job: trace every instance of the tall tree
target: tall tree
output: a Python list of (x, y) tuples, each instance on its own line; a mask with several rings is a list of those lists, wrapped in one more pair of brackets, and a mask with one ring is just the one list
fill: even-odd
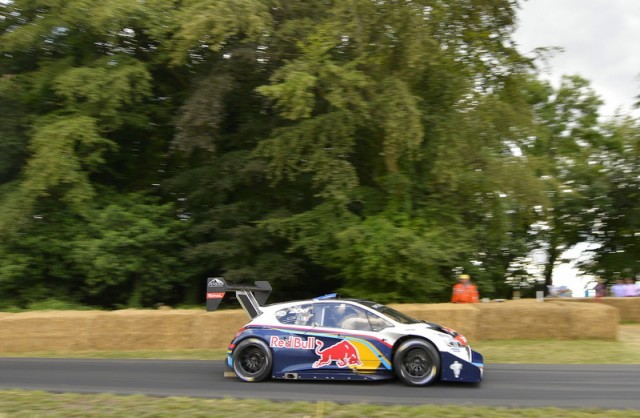
[[(176, 289), (196, 303), (203, 276), (222, 274), (237, 281), (269, 278), (279, 290), (298, 296), (339, 288), (349, 294), (391, 301), (447, 299), (454, 270), (471, 272), (485, 295), (503, 295), (505, 274), (512, 260), (529, 252), (528, 233), (545, 201), (542, 184), (533, 169), (529, 139), (538, 134), (532, 115), (528, 74), (532, 64), (518, 54), (511, 39), (517, 2), (509, 0), (328, 1), (224, 0), (81, 1), (18, 0), (2, 5), (0, 45), (0, 100), (12, 109), (5, 136), (0, 136), (0, 150), (11, 149), (12, 153), (0, 161), (0, 252), (23, 256), (1, 268), (11, 289), (31, 272), (46, 285), (48, 278), (64, 282), (60, 274), (34, 266), (42, 248), (49, 259), (62, 254), (76, 288), (96, 287), (86, 300), (108, 303), (153, 304), (141, 294), (158, 290), (154, 299), (163, 300)], [(25, 234), (43, 244), (57, 226), (65, 231), (59, 248), (20, 246), (19, 237)], [(124, 248), (131, 249), (126, 265), (110, 264)], [(164, 260), (148, 271), (143, 267), (156, 257)], [(125, 218), (131, 229), (114, 221)]]
[(628, 116), (619, 115), (603, 125), (603, 135), (605, 139), (599, 151), (590, 163), (600, 167), (601, 180), (606, 184), (605, 197), (591, 207), (594, 214), (588, 241), (592, 247), (589, 252), (592, 256), (581, 265), (589, 272), (610, 281), (616, 278), (635, 277), (640, 276), (640, 211), (640, 122)]
[(536, 238), (536, 244), (548, 252), (548, 258), (544, 267), (545, 285), (551, 285), (555, 266), (564, 261), (561, 257), (562, 253), (577, 244), (585, 241), (590, 234), (590, 230), (595, 214), (595, 208), (603, 204), (606, 197), (606, 185), (601, 175), (602, 166), (596, 157), (604, 143), (599, 119), (599, 111), (602, 101), (590, 86), (588, 81), (578, 76), (564, 76), (559, 88), (555, 91), (548, 83), (537, 81), (533, 83), (537, 86), (531, 89), (531, 97), (539, 129), (537, 135), (533, 137), (529, 147), (529, 154), (535, 161), (538, 175), (545, 181), (549, 203), (545, 209), (545, 217), (539, 223), (534, 224), (531, 232)]
[[(0, 184), (0, 252), (16, 256), (3, 259), (1, 283), (4, 288), (37, 284), (33, 289), (58, 289), (44, 294), (66, 295), (70, 299), (88, 301), (85, 280), (99, 273), (86, 270), (87, 260), (73, 259), (69, 254), (89, 252), (78, 239), (85, 228), (113, 228), (112, 224), (95, 222), (110, 206), (96, 204), (122, 191), (121, 201), (129, 201), (131, 191), (153, 194), (172, 133), (164, 120), (172, 113), (163, 94), (170, 92), (179, 72), (166, 67), (172, 53), (161, 46), (174, 28), (171, 22), (173, 1), (132, 2), (113, 0), (102, 2), (26, 1), (16, 0), (1, 4), (0, 37), (0, 100), (3, 108), (11, 109), (11, 119), (0, 139), (0, 149), (12, 149), (12, 153), (2, 160)], [(131, 262), (129, 267), (137, 270), (112, 279), (135, 283), (136, 276), (163, 283), (167, 280), (180, 281), (179, 275)], [(142, 224), (146, 215), (156, 223), (173, 221), (156, 214), (172, 212), (152, 199), (136, 202), (148, 210), (132, 210)], [(151, 260), (150, 251), (160, 260), (171, 245), (149, 244), (137, 259)], [(107, 229), (100, 231), (104, 239), (102, 253), (109, 251), (114, 261), (118, 259), (120, 248), (116, 245), (109, 246)], [(125, 302), (105, 299), (92, 301), (106, 305)], [(139, 304), (140, 297), (129, 300)], [(102, 274), (115, 273), (104, 269)], [(76, 295), (83, 288), (85, 295)]]
[[(449, 287), (447, 280), (456, 266), (473, 267), (469, 260), (476, 260), (485, 290), (491, 293), (504, 276), (495, 273), (494, 259), (487, 254), (504, 252), (512, 234), (522, 235), (531, 203), (536, 199), (536, 181), (527, 170), (523, 160), (513, 158), (508, 144), (526, 139), (531, 119), (518, 84), (527, 64), (510, 44), (515, 4), (511, 2), (388, 2), (352, 1), (332, 4), (319, 17), (316, 25), (295, 26), (297, 54), (274, 73), (270, 84), (257, 90), (274, 103), (282, 120), (269, 139), (260, 143), (257, 152), (268, 159), (271, 176), (275, 182), (306, 179), (320, 202), (298, 213), (265, 221), (265, 226), (291, 240), (295, 249), (303, 250), (320, 264), (335, 268), (344, 280), (344, 291), (389, 300), (426, 299), (442, 297)], [(525, 177), (521, 182), (511, 181), (516, 173)], [(504, 272), (506, 261), (497, 270)]]

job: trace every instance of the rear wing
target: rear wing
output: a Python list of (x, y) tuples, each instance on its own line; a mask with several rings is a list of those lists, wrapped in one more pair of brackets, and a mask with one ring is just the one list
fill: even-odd
[(252, 318), (261, 314), (260, 306), (264, 306), (272, 290), (271, 285), (266, 281), (256, 281), (254, 286), (240, 285), (230, 285), (221, 277), (207, 278), (206, 295), (206, 307), (207, 311), (215, 311), (224, 297), (227, 291), (235, 291), (237, 298), (245, 312)]

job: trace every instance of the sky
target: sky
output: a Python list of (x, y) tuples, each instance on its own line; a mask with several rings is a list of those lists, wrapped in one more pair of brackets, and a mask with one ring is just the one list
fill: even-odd
[(625, 113), (640, 117), (640, 111), (632, 109), (632, 104), (636, 101), (635, 96), (640, 95), (640, 50), (637, 45), (640, 40), (640, 0), (521, 0), (518, 15), (518, 27), (514, 35), (520, 51), (526, 55), (537, 47), (562, 47), (564, 52), (559, 53), (549, 61), (550, 71), (544, 75), (557, 87), (561, 75), (579, 75), (590, 81), (593, 89), (606, 102), (601, 111), (602, 116), (610, 116), (619, 108)]
[[(592, 88), (605, 102), (600, 114), (605, 117), (612, 116), (617, 109), (640, 118), (640, 111), (631, 107), (637, 101), (635, 97), (640, 95), (640, 49), (638, 45), (640, 38), (640, 0), (521, 0), (518, 15), (518, 26), (514, 36), (520, 52), (527, 55), (534, 49), (540, 47), (560, 47), (565, 49), (549, 60), (549, 67), (543, 76), (557, 86), (562, 75), (579, 75), (590, 81)], [(592, 276), (579, 276), (574, 262), (561, 264), (554, 271), (554, 286), (569, 286), (575, 296), (584, 296), (585, 287), (591, 287)], [(567, 251), (563, 256), (579, 258), (583, 248), (578, 247)]]

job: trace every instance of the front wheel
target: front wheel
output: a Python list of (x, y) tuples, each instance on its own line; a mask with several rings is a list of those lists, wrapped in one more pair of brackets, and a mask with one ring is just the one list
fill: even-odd
[(421, 339), (411, 339), (400, 344), (395, 353), (393, 363), (394, 369), (397, 376), (406, 384), (412, 386), (424, 386), (432, 383), (438, 377), (440, 370), (440, 355), (436, 348), (430, 343)]
[(271, 351), (264, 341), (254, 338), (250, 338), (240, 342), (234, 349), (232, 357), (233, 369), (237, 376), (242, 380), (248, 382), (258, 382), (266, 379), (270, 376), (272, 369), (272, 356)]

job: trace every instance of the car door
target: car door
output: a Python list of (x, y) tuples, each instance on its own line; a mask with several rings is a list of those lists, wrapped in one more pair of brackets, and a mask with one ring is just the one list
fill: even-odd
[(315, 360), (316, 338), (307, 334), (313, 328), (313, 304), (309, 302), (301, 302), (301, 303), (289, 306), (275, 312), (275, 316), (280, 325), (270, 329), (267, 336), (268, 342), (273, 354), (273, 376), (282, 377), (288, 373), (295, 373), (309, 369), (311, 365)]
[(312, 363), (312, 368), (317, 370), (343, 374), (348, 373), (371, 373), (381, 371), (391, 371), (391, 345), (385, 342), (380, 333), (381, 330), (393, 325), (381, 317), (376, 315), (359, 305), (343, 301), (327, 301), (314, 304), (315, 330), (310, 331), (317, 337), (315, 353), (318, 359)]

